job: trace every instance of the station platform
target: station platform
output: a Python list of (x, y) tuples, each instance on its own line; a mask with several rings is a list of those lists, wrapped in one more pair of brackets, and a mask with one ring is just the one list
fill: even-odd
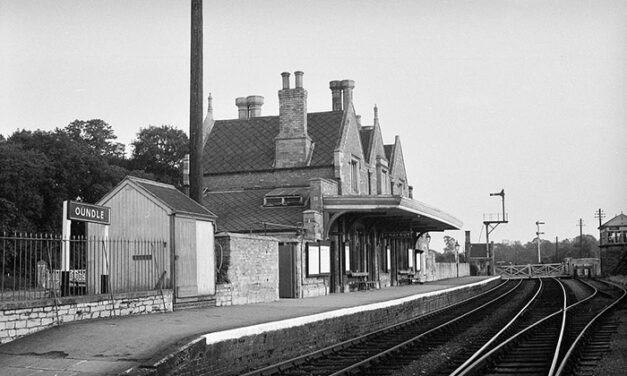
[(134, 372), (143, 366), (152, 365), (178, 351), (199, 338), (216, 341), (222, 338), (234, 338), (254, 331), (271, 330), (273, 323), (298, 320), (320, 314), (343, 314), (365, 306), (428, 295), (432, 293), (458, 289), (462, 286), (486, 282), (500, 277), (464, 277), (431, 282), (420, 285), (397, 286), (381, 289), (329, 295), (320, 297), (301, 299), (283, 299), (274, 302), (245, 305), (186, 310), (166, 313), (112, 318), (74, 322), (44, 330), (0, 346), (0, 374), (6, 376), (43, 375), (116, 375)]

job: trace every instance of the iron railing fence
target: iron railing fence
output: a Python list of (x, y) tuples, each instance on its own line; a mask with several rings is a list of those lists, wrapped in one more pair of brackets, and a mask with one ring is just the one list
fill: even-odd
[[(167, 242), (160, 240), (132, 240), (73, 237), (69, 240), (63, 240), (60, 235), (55, 234), (1, 233), (0, 241), (0, 301), (17, 301), (53, 298), (61, 296), (71, 296), (101, 294), (111, 294), (167, 288), (171, 288), (170, 271), (170, 260)], [(66, 251), (69, 256), (64, 266), (64, 241), (70, 246)]]

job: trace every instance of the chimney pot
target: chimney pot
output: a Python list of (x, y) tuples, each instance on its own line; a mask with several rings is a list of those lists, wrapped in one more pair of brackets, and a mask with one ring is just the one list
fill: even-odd
[(301, 71), (296, 71), (295, 73), (294, 71), (295, 79), (295, 88), (303, 88), (303, 74), (305, 74)]
[(238, 118), (242, 120), (243, 119), (244, 120), (248, 119), (249, 116), (248, 111), (248, 106), (247, 99), (244, 97), (240, 97), (236, 98), (235, 103), (238, 108)]
[(290, 73), (288, 72), (283, 72), (282, 74), (281, 72), (283, 89), (289, 89), (290, 87), (289, 83)]
[(330, 81), (329, 86), (331, 90), (332, 94), (332, 110), (335, 111), (341, 111), (342, 109), (342, 86), (341, 81), (335, 80), (334, 81)]

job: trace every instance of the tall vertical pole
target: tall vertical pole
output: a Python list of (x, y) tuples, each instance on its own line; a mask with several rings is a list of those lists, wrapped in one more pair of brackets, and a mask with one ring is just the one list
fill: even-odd
[(63, 203), (62, 222), (62, 245), (61, 262), (60, 269), (63, 271), (70, 271), (70, 254), (71, 232), (71, 223), (72, 221), (68, 219), (69, 201), (65, 200)]
[(538, 260), (538, 264), (540, 264), (542, 263), (541, 254), (541, 242), (540, 235), (545, 233), (540, 231), (540, 225), (545, 223), (540, 221), (536, 221), (537, 231), (536, 233), (537, 237), (537, 248)]
[(555, 242), (555, 262), (559, 262), (561, 260), (559, 260), (558, 243), (558, 238), (556, 235)]
[(202, 7), (202, 0), (191, 0), (191, 41), (190, 64), (190, 197), (196, 201), (202, 204), (202, 157), (203, 137), (202, 133), (203, 119), (203, 30)]
[(582, 258), (583, 258), (583, 238), (582, 233), (583, 221), (580, 217), (579, 223), (580, 231), (580, 253), (579, 257)]
[(485, 224), (486, 228), (486, 249), (487, 255), (490, 259), (490, 267), (488, 271), (489, 276), (490, 275), (494, 275), (495, 273), (494, 263), (495, 261), (494, 255), (492, 250), (490, 250), (489, 241), (489, 224), (487, 223)]

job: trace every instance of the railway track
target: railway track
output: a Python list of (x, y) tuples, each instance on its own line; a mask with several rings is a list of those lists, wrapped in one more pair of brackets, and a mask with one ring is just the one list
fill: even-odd
[(557, 278), (544, 279), (508, 281), (479, 296), (423, 316), (261, 369), (245, 374), (245, 376), (260, 375), (393, 375), (409, 365), (420, 363), (420, 372), (424, 374), (457, 376), (468, 375), (536, 374), (541, 375), (585, 375), (607, 345), (613, 326), (600, 320), (618, 300), (625, 296), (625, 290), (598, 281), (583, 285), (571, 280), (567, 289)]
[[(585, 359), (588, 354), (577, 349), (584, 348), (586, 342), (582, 340), (586, 333), (593, 333), (590, 329), (595, 321), (622, 298), (625, 292), (607, 284), (603, 284), (596, 282), (594, 286), (589, 284), (591, 292), (588, 297), (576, 302), (566, 302), (567, 293), (564, 288), (564, 309), (547, 315), (543, 318), (538, 315), (536, 322), (524, 328), (479, 357), (474, 362), (455, 372), (454, 375), (500, 375), (509, 374), (546, 375), (550, 376), (572, 374), (574, 369), (583, 363), (576, 357), (577, 353)], [(607, 337), (599, 338), (602, 342)]]
[(400, 364), (403, 358), (407, 363), (418, 356), (418, 347), (422, 347), (425, 352), (439, 342), (447, 341), (456, 334), (469, 327), (480, 317), (490, 316), (504, 304), (504, 300), (509, 298), (509, 305), (524, 304), (524, 295), (517, 293), (525, 287), (529, 293), (534, 292), (535, 281), (508, 281), (483, 294), (437, 311), (357, 338), (246, 374), (247, 376), (258, 375), (317, 375), (364, 374), (370, 369), (379, 376), (391, 368), (390, 364)]

